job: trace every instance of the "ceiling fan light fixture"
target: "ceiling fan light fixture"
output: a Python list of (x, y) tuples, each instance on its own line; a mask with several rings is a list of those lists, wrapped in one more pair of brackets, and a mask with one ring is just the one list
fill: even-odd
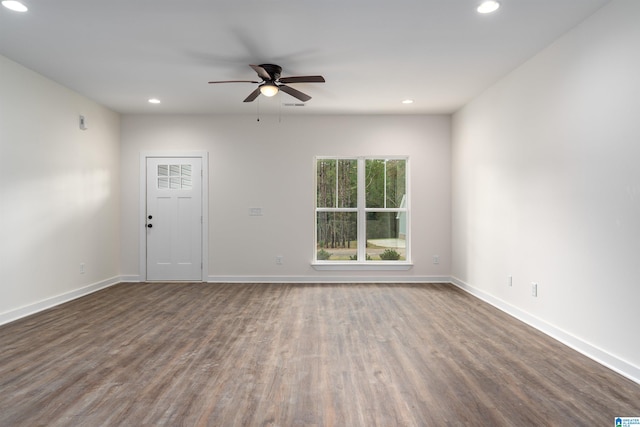
[(274, 83), (269, 82), (262, 84), (260, 87), (260, 91), (263, 95), (267, 97), (271, 97), (277, 94), (279, 90), (277, 86)]
[(13, 11), (20, 12), (24, 12), (28, 11), (28, 8), (22, 3), (18, 1), (14, 0), (3, 0), (2, 3), (3, 6)]
[(500, 3), (498, 1), (494, 0), (486, 0), (488, 1), (484, 1), (478, 6), (477, 11), (478, 13), (485, 14), (491, 13), (495, 11), (500, 7)]

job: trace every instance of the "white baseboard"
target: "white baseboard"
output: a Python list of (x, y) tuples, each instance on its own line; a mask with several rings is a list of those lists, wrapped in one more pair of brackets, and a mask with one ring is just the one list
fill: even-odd
[(124, 276), (120, 276), (120, 282), (131, 283), (137, 283), (145, 281), (138, 275), (122, 275)]
[(320, 277), (316, 276), (209, 276), (207, 282), (210, 283), (450, 283), (452, 279), (448, 276), (422, 276), (418, 277), (400, 276), (327, 276)]
[(69, 292), (42, 300), (22, 307), (5, 312), (0, 314), (0, 325), (8, 323), (33, 314), (64, 303), (92, 293), (97, 291), (114, 285), (121, 282), (121, 278), (116, 276), (112, 278), (97, 282)]
[(464, 282), (456, 277), (451, 277), (451, 283), (463, 290), (529, 325), (595, 361), (637, 383), (640, 384), (640, 367), (634, 365), (613, 355), (606, 351), (594, 346), (575, 336), (507, 303)]

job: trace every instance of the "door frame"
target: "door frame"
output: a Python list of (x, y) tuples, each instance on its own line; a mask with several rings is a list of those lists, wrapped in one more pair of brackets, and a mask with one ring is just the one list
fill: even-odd
[(202, 163), (202, 258), (201, 281), (206, 282), (208, 277), (208, 249), (209, 245), (208, 238), (208, 193), (208, 152), (204, 151), (142, 151), (140, 154), (139, 215), (139, 276), (141, 281), (147, 281), (147, 244), (146, 240), (147, 236), (146, 223), (147, 173), (147, 158), (200, 158)]

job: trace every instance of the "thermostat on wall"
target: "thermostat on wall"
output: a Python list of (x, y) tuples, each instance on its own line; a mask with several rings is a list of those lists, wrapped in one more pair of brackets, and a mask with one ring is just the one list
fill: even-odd
[(80, 115), (79, 118), (79, 128), (82, 130), (86, 130), (87, 128), (86, 120), (84, 116), (82, 115)]

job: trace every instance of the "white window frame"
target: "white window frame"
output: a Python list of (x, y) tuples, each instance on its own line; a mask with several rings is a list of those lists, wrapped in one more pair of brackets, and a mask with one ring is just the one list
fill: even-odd
[[(405, 155), (394, 155), (390, 156), (315, 156), (313, 161), (314, 185), (314, 232), (312, 260), (312, 267), (317, 270), (407, 270), (412, 267), (411, 254), (410, 185), (410, 157)], [(349, 261), (333, 260), (317, 260), (317, 225), (318, 212), (357, 212), (357, 236), (358, 246), (357, 250), (358, 260)], [(337, 160), (357, 160), (358, 164), (357, 175), (357, 208), (317, 208), (317, 164), (320, 159)], [(404, 212), (406, 216), (406, 234), (405, 239), (406, 249), (405, 260), (392, 261), (392, 260), (371, 261), (366, 260), (366, 220), (368, 212)], [(384, 160), (405, 160), (406, 178), (405, 208), (367, 208), (365, 187), (366, 175), (366, 160)]]

